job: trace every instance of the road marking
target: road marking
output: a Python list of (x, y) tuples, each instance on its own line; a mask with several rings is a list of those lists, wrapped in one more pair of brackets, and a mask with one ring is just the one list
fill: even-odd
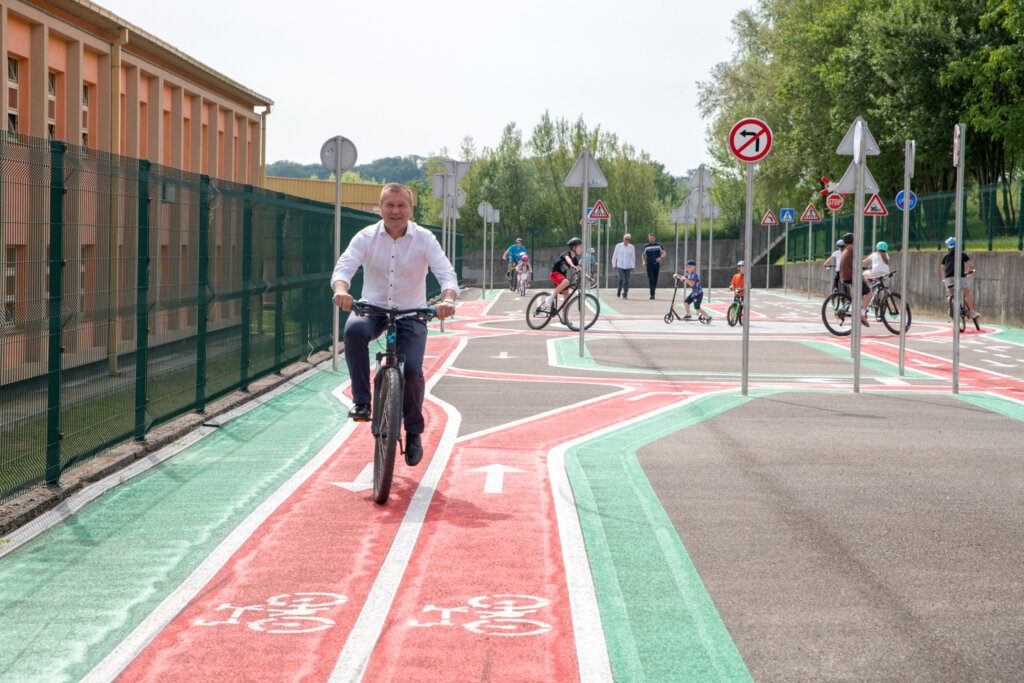
[(492, 356), (492, 358), (503, 359), (508, 359), (513, 358), (515, 357), (509, 355), (507, 351), (502, 351), (496, 356)]
[(354, 492), (358, 492), (367, 490), (373, 487), (373, 462), (366, 465), (353, 482), (328, 482), (331, 484), (348, 490)]
[(625, 399), (627, 401), (635, 401), (644, 399), (644, 398), (656, 395), (664, 395), (683, 396), (692, 395), (694, 392), (684, 391), (657, 391), (653, 392), (648, 392), (636, 395)]
[(875, 377), (874, 379), (880, 383), (885, 385), (896, 386), (910, 386), (909, 383), (897, 377)]
[(431, 393), (434, 386), (450, 369), (453, 362), (467, 346), (468, 338), (462, 337), (456, 348), (427, 383), (426, 395), (443, 409), (447, 416), (447, 422), (437, 447), (421, 480), (414, 493), (384, 562), (381, 566), (371, 589), (338, 659), (329, 680), (333, 682), (360, 680), (379, 638), (399, 585), (403, 577), (434, 493), (454, 448), (461, 423), (461, 413), (454, 407)]
[(484, 485), (484, 494), (502, 494), (504, 474), (515, 472), (521, 473), (524, 471), (518, 469), (499, 464), (493, 464), (472, 469), (467, 471), (474, 472), (485, 472), (486, 474)]

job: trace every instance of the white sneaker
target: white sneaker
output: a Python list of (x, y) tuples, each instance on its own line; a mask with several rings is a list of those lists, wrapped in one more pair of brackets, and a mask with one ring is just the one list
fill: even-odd
[(972, 311), (971, 314), (972, 319), (977, 319), (979, 316), (978, 312), (976, 311)]

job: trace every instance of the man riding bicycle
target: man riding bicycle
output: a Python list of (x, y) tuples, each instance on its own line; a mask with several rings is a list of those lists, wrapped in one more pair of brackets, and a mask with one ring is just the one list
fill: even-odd
[[(334, 303), (346, 311), (352, 311), (353, 298), (349, 291), (351, 281), (359, 267), (363, 268), (362, 300), (374, 305), (387, 308), (405, 309), (426, 307), (426, 277), (428, 269), (433, 272), (442, 288), (442, 302), (436, 306), (436, 317), (442, 320), (454, 314), (456, 297), (458, 293), (457, 276), (432, 232), (412, 222), (412, 191), (399, 183), (388, 183), (382, 190), (379, 203), (382, 220), (359, 231), (339, 259), (331, 279)], [(405, 459), (408, 465), (417, 465), (423, 454), (421, 438), (425, 425), (422, 409), (425, 387), (422, 365), (427, 337), (426, 323), (418, 317), (408, 316), (398, 319), (397, 351), (405, 357), (405, 386), (403, 412), (406, 435)], [(344, 330), (345, 358), (351, 380), (354, 406), (349, 412), (349, 419), (368, 423), (371, 417), (369, 342), (381, 335), (386, 325), (386, 317), (378, 313), (365, 316), (349, 315)]]
[[(940, 273), (947, 290), (948, 296), (952, 296), (955, 290), (954, 267), (956, 241), (954, 237), (950, 237), (944, 242), (948, 249), (948, 253), (942, 257), (940, 264)], [(970, 259), (966, 253), (961, 251), (960, 284), (966, 306), (972, 319), (977, 319), (979, 315), (975, 308), (967, 281), (966, 275), (974, 272)]]
[(510, 280), (514, 277), (513, 273), (514, 269), (519, 263), (522, 257), (527, 251), (522, 245), (522, 238), (517, 237), (514, 244), (508, 247), (503, 254), (502, 258), (507, 261), (507, 269), (506, 278)]

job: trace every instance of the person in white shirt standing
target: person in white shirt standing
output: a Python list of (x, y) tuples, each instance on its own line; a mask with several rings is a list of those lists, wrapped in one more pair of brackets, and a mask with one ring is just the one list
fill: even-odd
[(628, 298), (628, 293), (631, 274), (635, 268), (636, 256), (635, 248), (631, 243), (631, 235), (627, 233), (623, 237), (622, 243), (616, 245), (612, 255), (611, 265), (616, 270), (618, 275), (617, 288), (617, 297)]
[[(351, 311), (353, 298), (348, 289), (358, 268), (363, 267), (362, 300), (380, 307), (402, 309), (426, 307), (426, 276), (429, 268), (442, 287), (442, 302), (436, 306), (436, 316), (442, 320), (454, 314), (458, 290), (456, 274), (433, 233), (412, 221), (412, 192), (407, 186), (390, 182), (382, 190), (380, 198), (381, 221), (366, 227), (354, 236), (338, 261), (331, 280), (334, 303), (346, 311)], [(405, 386), (403, 411), (406, 434), (406, 462), (410, 465), (418, 464), (423, 454), (421, 439), (425, 426), (422, 410), (425, 386), (422, 365), (427, 337), (426, 324), (414, 315), (398, 319), (397, 351), (405, 357)], [(369, 421), (371, 417), (369, 342), (382, 334), (386, 325), (385, 315), (349, 316), (344, 328), (345, 356), (351, 381), (354, 405), (348, 415), (355, 421)]]

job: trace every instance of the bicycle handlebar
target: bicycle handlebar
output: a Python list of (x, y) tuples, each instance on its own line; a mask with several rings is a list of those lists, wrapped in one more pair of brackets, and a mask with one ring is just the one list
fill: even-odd
[(403, 309), (380, 307), (364, 301), (354, 301), (352, 305), (352, 313), (358, 316), (363, 316), (372, 313), (377, 313), (396, 318), (403, 315), (414, 314), (423, 317), (427, 321), (436, 316), (436, 307)]

